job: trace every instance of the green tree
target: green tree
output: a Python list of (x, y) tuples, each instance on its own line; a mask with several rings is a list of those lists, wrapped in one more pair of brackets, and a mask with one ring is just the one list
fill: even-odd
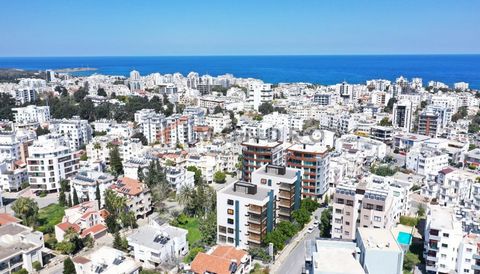
[(298, 223), (301, 228), (303, 228), (310, 220), (311, 215), (309, 211), (303, 207), (299, 208), (301, 209), (295, 210), (292, 213), (292, 215), (293, 219)]
[(329, 207), (329, 208), (323, 211), (320, 218), (320, 236), (326, 238), (330, 238), (331, 234), (331, 229), (332, 211), (332, 207)]
[(45, 135), (51, 132), (50, 131), (48, 128), (44, 128), (39, 125), (35, 131), (36, 131), (36, 135), (39, 136)]
[(67, 241), (63, 240), (65, 241), (60, 242), (55, 245), (56, 250), (62, 253), (63, 254), (72, 254), (75, 250), (76, 247), (74, 243), (72, 242)]
[(417, 210), (417, 215), (420, 217), (424, 217), (426, 212), (425, 209), (426, 208), (422, 205), (420, 205)]
[(293, 223), (285, 221), (281, 221), (277, 226), (275, 229), (279, 231), (283, 234), (287, 236), (289, 238), (293, 237), (297, 232), (298, 231), (296, 226)]
[(97, 95), (100, 96), (106, 97), (108, 96), (104, 88), (99, 88), (97, 91)]
[(219, 106), (216, 106), (214, 109), (213, 114), (223, 113), (223, 108)]
[(392, 124), (388, 117), (384, 117), (379, 123), (380, 126), (392, 126)]
[(77, 193), (78, 192), (74, 189), (72, 189), (73, 193), (73, 197), (72, 204), (74, 205), (78, 205), (80, 203), (79, 200)]
[(59, 195), (59, 204), (62, 206), (66, 206), (67, 204), (65, 192), (62, 190), (60, 190)]
[(38, 210), (39, 210), (37, 202), (35, 201), (31, 198), (24, 197), (20, 197), (13, 203), (11, 208), (14, 212), (16, 217), (20, 218), (25, 226), (34, 226), (36, 222), (38, 215)]
[(189, 166), (188, 165), (187, 170), (195, 173), (194, 175), (194, 179), (195, 185), (198, 185), (202, 183), (202, 174), (201, 170), (194, 166)]
[(130, 137), (132, 138), (136, 138), (140, 140), (143, 146), (144, 145), (148, 145), (148, 141), (147, 139), (142, 132), (138, 132), (134, 134)]
[(279, 251), (283, 249), (285, 245), (286, 240), (288, 240), (288, 237), (280, 231), (278, 230), (274, 230), (266, 234), (266, 236), (264, 242), (266, 244), (272, 243), (274, 247), (275, 250)]
[(76, 272), (75, 267), (73, 261), (69, 258), (71, 257), (67, 257), (64, 261), (63, 266), (63, 274), (76, 274)]
[(79, 102), (83, 101), (83, 100), (88, 94), (88, 92), (86, 88), (84, 87), (82, 87), (74, 93), (74, 100), (79, 103)]
[(259, 106), (258, 110), (262, 115), (266, 115), (271, 113), (275, 110), (270, 102), (264, 102)]
[(203, 243), (210, 246), (215, 244), (216, 243), (217, 235), (217, 219), (216, 212), (214, 211), (210, 211), (212, 212), (208, 213), (206, 218), (200, 220), (199, 225), (200, 235), (201, 233), (202, 238), (201, 238)]
[(119, 151), (118, 146), (114, 145), (113, 146), (110, 150), (110, 165), (112, 172), (116, 175), (118, 175), (123, 174), (123, 170), (122, 159), (121, 159)]
[(216, 183), (221, 184), (225, 183), (226, 181), (226, 175), (225, 173), (221, 171), (217, 171), (214, 175), (214, 178), (213, 179)]
[(100, 188), (98, 182), (97, 182), (96, 186), (95, 199), (96, 199), (98, 203), (98, 207), (100, 210), (101, 206), (101, 197)]
[(14, 274), (29, 274), (27, 270), (23, 268), (22, 268), (19, 270), (12, 273)]
[(310, 198), (306, 198), (301, 201), (301, 207), (306, 209), (307, 211), (311, 213), (313, 212), (320, 207), (320, 204), (316, 201)]
[(114, 238), (113, 247), (120, 250), (124, 251), (128, 251), (128, 241), (124, 238), (120, 236), (119, 232), (117, 232), (114, 234)]
[(415, 266), (420, 263), (420, 260), (417, 255), (409, 251), (407, 251), (404, 256), (403, 267), (403, 269), (409, 272), (411, 272), (413, 271)]
[(42, 268), (42, 266), (40, 262), (38, 261), (36, 261), (32, 263), (32, 267), (37, 271), (40, 271)]

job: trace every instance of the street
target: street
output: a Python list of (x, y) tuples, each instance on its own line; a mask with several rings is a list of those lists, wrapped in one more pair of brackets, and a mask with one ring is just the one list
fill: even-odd
[[(280, 264), (277, 269), (273, 268), (272, 267), (273, 273), (286, 273), (297, 274), (302, 272), (302, 268), (305, 264), (305, 256), (306, 248), (305, 246), (307, 241), (312, 240), (319, 237), (319, 230), (317, 226), (312, 233), (306, 233), (299, 239), (293, 239), (289, 245), (285, 247), (281, 254), (288, 252), (283, 259), (279, 258), (282, 256), (277, 255), (277, 262), (275, 262)], [(314, 212), (314, 216), (311, 221), (304, 229), (306, 229), (313, 224), (316, 216), (319, 221), (322, 212), (327, 208), (320, 208)], [(287, 249), (291, 249), (289, 253)], [(300, 231), (299, 234), (300, 234), (304, 231)], [(283, 260), (279, 262), (278, 260)]]

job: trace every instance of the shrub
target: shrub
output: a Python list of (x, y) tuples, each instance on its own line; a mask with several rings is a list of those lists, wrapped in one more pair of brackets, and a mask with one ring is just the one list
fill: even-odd
[(418, 219), (414, 217), (404, 216), (400, 216), (400, 224), (415, 227), (418, 223)]

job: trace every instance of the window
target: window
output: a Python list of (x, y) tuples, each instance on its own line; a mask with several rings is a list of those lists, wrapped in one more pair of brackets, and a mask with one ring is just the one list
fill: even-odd
[(337, 201), (338, 204), (344, 204), (344, 199), (338, 198)]
[(223, 235), (219, 235), (219, 242), (225, 243), (226, 241), (226, 236)]
[(234, 229), (232, 228), (228, 228), (228, 232), (229, 234), (233, 234), (234, 233)]
[(378, 216), (374, 216), (374, 221), (377, 222), (381, 222), (382, 218)]
[(447, 257), (446, 254), (441, 254), (441, 258), (446, 258)]
[(227, 221), (228, 224), (234, 224), (234, 220), (230, 218), (228, 218)]
[(375, 210), (378, 211), (383, 211), (383, 206), (377, 205), (376, 205)]
[(443, 247), (447, 248), (448, 246), (448, 244), (442, 244), (442, 248)]
[(350, 216), (352, 214), (349, 212), (344, 213), (347, 215), (345, 216)]
[(229, 215), (233, 215), (234, 214), (234, 210), (232, 209), (227, 209), (227, 214)]
[(447, 233), (443, 233), (443, 237), (444, 237), (448, 238), (449, 236), (449, 234)]
[(470, 253), (471, 251), (472, 253), (472, 249), (471, 248), (467, 248), (466, 251)]
[(226, 227), (224, 226), (219, 226), (219, 232), (222, 233), (226, 233)]
[(234, 200), (228, 199), (227, 202), (228, 205), (233, 205), (234, 204), (233, 201)]
[(367, 220), (369, 219), (369, 216), (368, 215), (364, 215), (364, 219)]
[(234, 242), (234, 238), (230, 237), (228, 237), (228, 243), (233, 243)]
[(350, 222), (345, 222), (345, 225), (349, 226), (350, 224)]
[(340, 209), (335, 209), (335, 213), (340, 214), (342, 213), (342, 210)]

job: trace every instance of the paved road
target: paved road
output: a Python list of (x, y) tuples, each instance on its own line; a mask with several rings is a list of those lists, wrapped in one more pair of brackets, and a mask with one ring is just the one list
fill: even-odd
[(26, 191), (22, 192), (14, 193), (16, 192), (6, 192), (2, 193), (4, 200), (4, 202), (8, 203), (1, 210), (1, 212), (5, 212), (8, 213), (13, 214), (13, 211), (11, 210), (11, 206), (15, 200), (19, 197), (26, 197), (33, 198), (38, 204), (39, 208), (43, 208), (51, 204), (59, 202), (58, 201), (58, 199), (59, 193), (51, 193), (44, 197), (40, 197), (33, 194), (28, 188)]
[[(302, 268), (305, 264), (305, 254), (306, 250), (305, 245), (306, 241), (315, 239), (315, 238), (319, 237), (319, 231), (318, 227), (311, 233), (306, 233), (303, 238), (298, 241), (293, 243), (295, 246), (290, 252), (284, 261), (282, 261), (278, 269), (275, 273), (279, 273), (298, 274), (302, 272)], [(318, 220), (320, 220), (321, 212), (326, 208), (319, 208), (314, 214)]]

